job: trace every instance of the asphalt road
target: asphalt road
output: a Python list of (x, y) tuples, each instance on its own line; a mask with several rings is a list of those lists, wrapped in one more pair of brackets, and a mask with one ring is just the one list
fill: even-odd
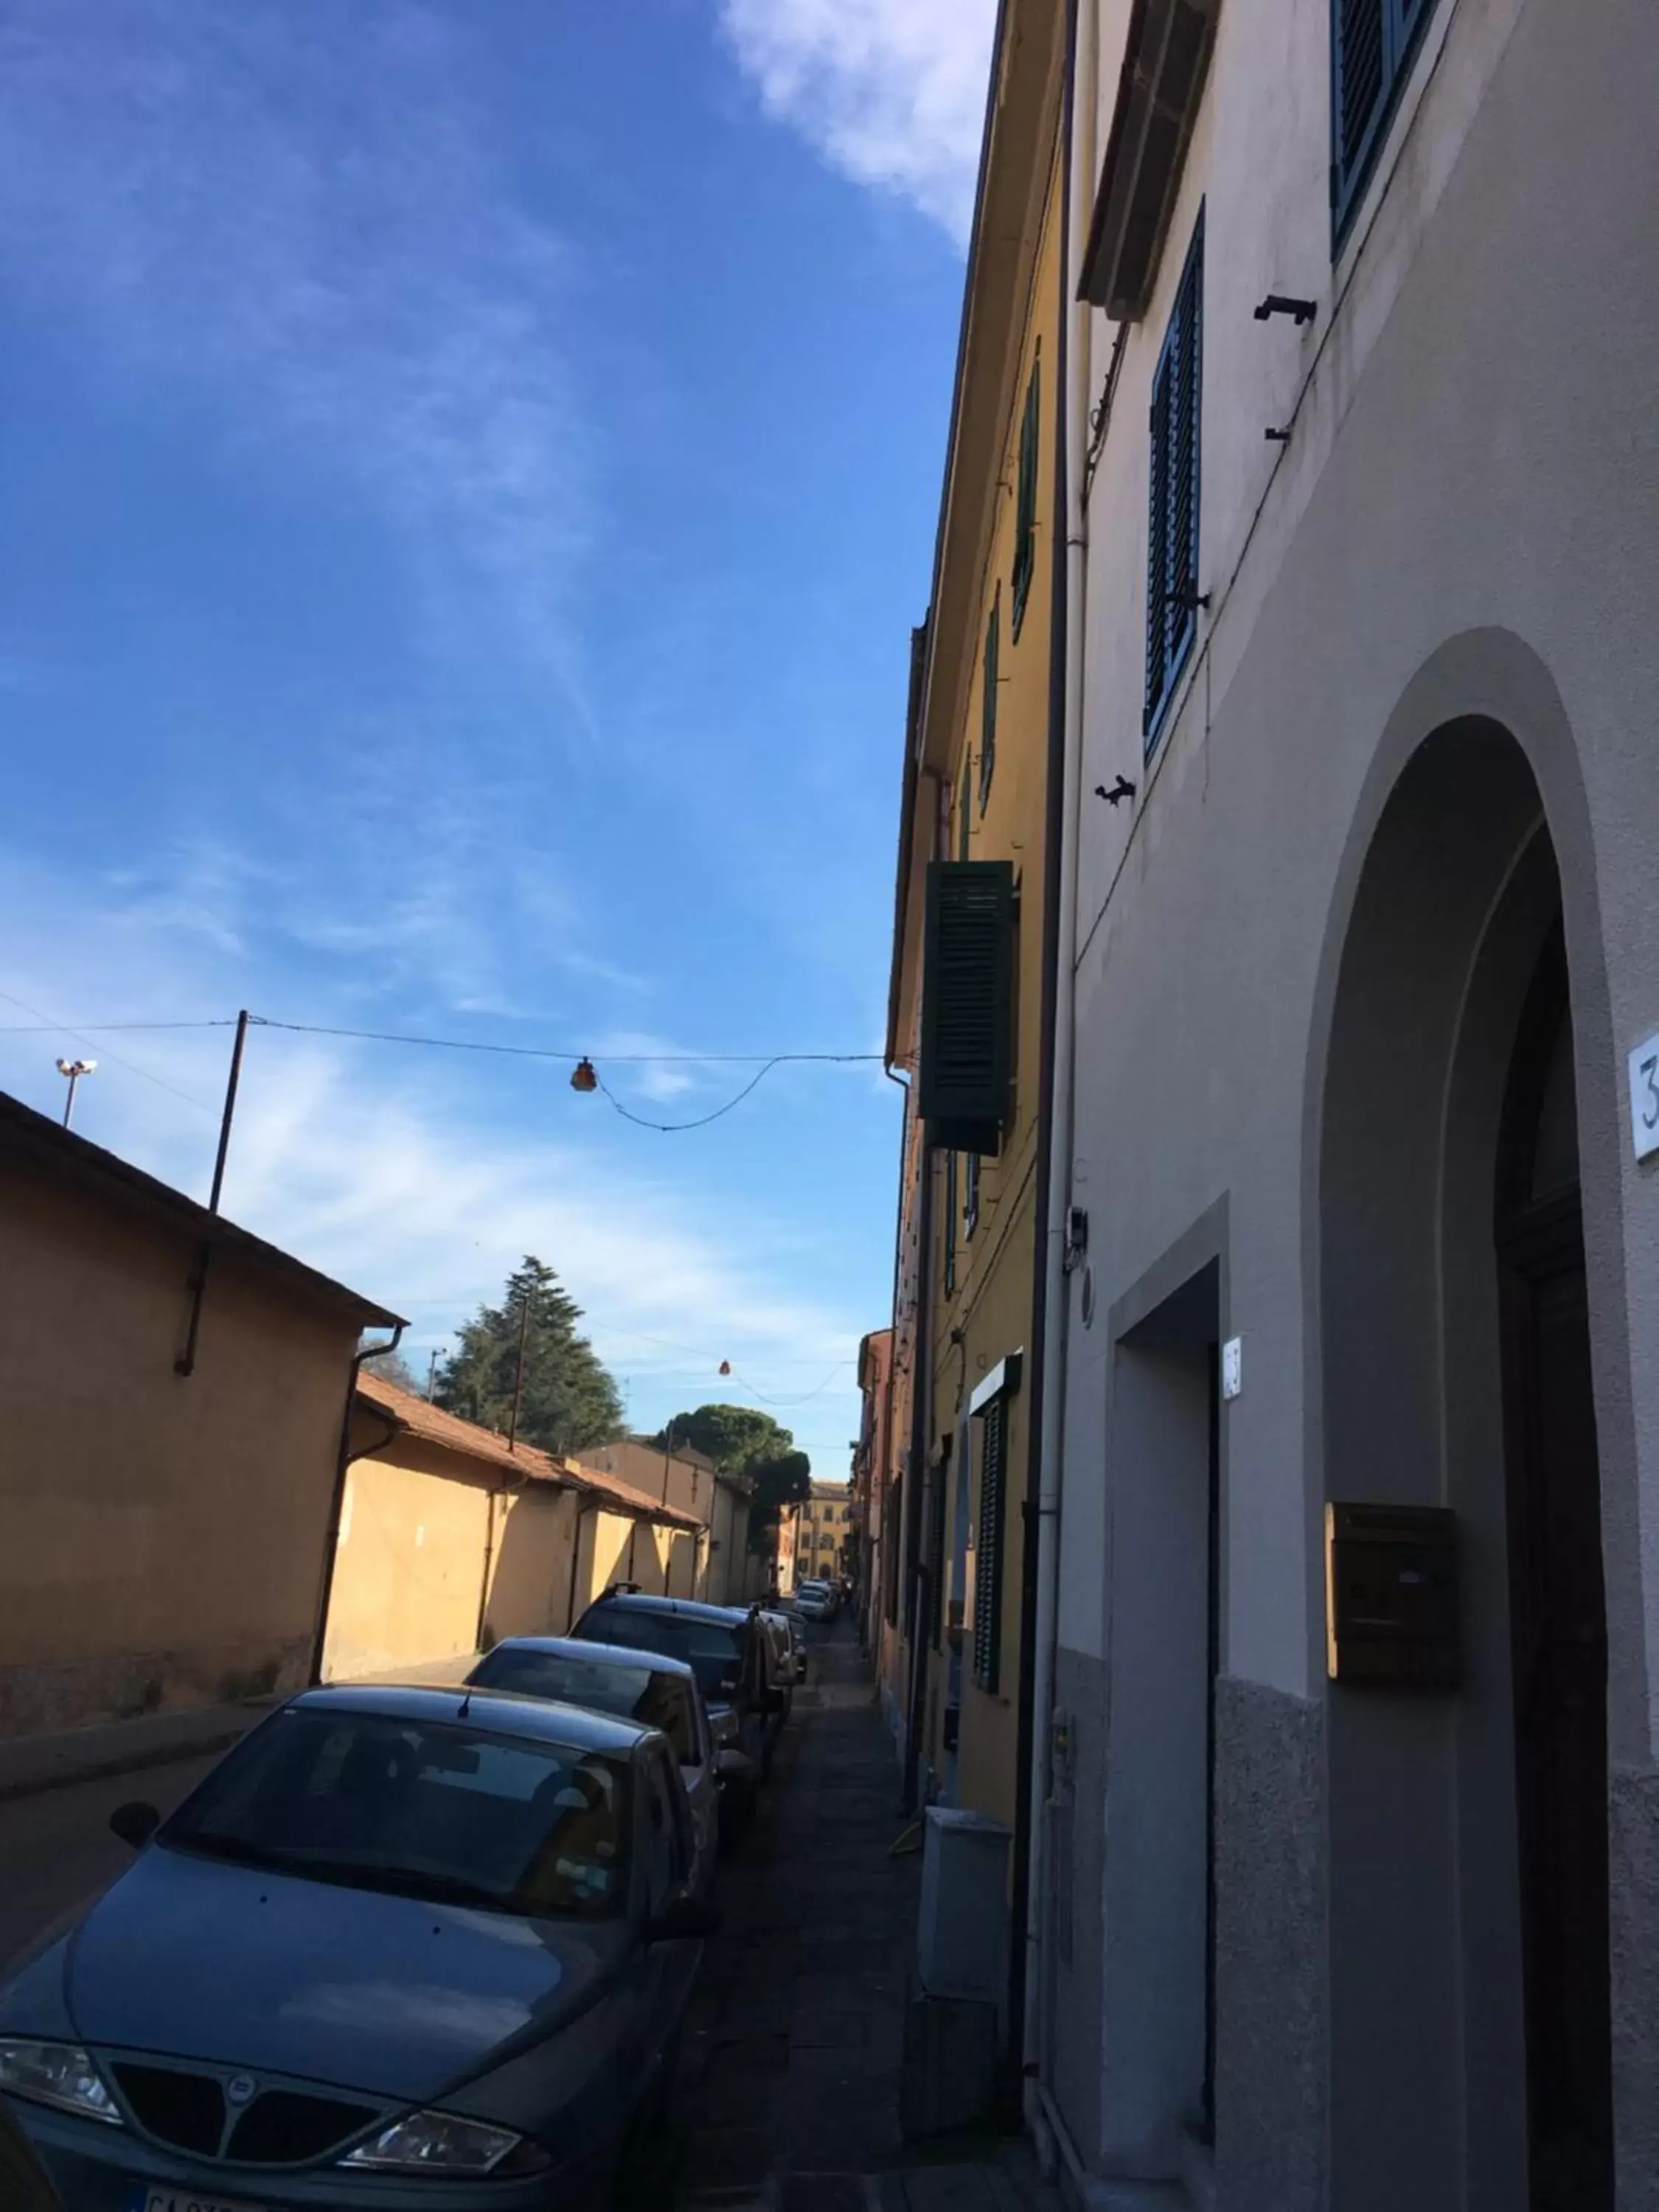
[(101, 1892), (131, 1860), (131, 1851), (107, 1828), (108, 1815), (117, 1806), (134, 1799), (144, 1800), (169, 1813), (221, 1754), (212, 1754), (50, 1790), (0, 1803), (0, 1970), (43, 1930)]

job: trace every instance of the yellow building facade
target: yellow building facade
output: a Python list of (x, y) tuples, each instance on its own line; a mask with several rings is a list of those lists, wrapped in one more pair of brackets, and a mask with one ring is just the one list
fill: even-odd
[[(1012, 0), (1003, 10), (969, 267), (929, 620), (918, 641), (907, 744), (890, 1013), (889, 1060), (911, 1076), (900, 1204), (894, 1484), (878, 1540), (884, 1697), (904, 1749), (909, 1795), (969, 1807), (1016, 1827), (1019, 1792), (1023, 1510), (1033, 1443), (1030, 1418), (1042, 1111), (1045, 854), (1049, 811), (1061, 274), (1063, 8)], [(962, 1043), (983, 1031), (994, 999), (1000, 1053), (991, 1105), (951, 1104)], [(997, 958), (981, 975), (958, 926), (975, 900)]]

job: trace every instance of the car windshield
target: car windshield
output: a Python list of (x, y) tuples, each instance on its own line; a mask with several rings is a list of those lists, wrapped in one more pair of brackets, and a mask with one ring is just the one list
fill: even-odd
[(173, 1849), (312, 1879), (537, 1917), (605, 1918), (625, 1910), (629, 1875), (629, 1782), (626, 1762), (555, 1744), (495, 1735), (463, 1723), (412, 1721), (374, 1713), (289, 1708), (260, 1728), (220, 1765), (159, 1833), (159, 1841)]
[(659, 1653), (690, 1663), (710, 1703), (727, 1701), (741, 1689), (744, 1656), (737, 1627), (694, 1616), (601, 1606), (590, 1612), (575, 1632), (589, 1641), (600, 1641)]
[(668, 1738), (682, 1765), (696, 1760), (698, 1749), (689, 1690), (685, 1678), (611, 1661), (586, 1661), (560, 1654), (509, 1645), (495, 1647), (476, 1668), (469, 1680), (478, 1686), (568, 1703), (611, 1713), (659, 1730)]

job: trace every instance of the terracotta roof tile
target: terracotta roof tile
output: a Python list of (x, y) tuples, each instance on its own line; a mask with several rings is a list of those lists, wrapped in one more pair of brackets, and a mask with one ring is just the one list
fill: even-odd
[(360, 1370), (356, 1395), (378, 1413), (392, 1417), (399, 1431), (465, 1455), (513, 1472), (521, 1479), (544, 1481), (604, 1499), (623, 1511), (690, 1530), (706, 1525), (697, 1516), (663, 1504), (645, 1492), (610, 1474), (524, 1443), (510, 1451), (504, 1436), (445, 1411), (365, 1367)]

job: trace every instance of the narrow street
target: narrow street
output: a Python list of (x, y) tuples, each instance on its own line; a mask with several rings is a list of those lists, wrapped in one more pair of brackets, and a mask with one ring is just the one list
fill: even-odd
[(688, 2028), (672, 2117), (675, 2212), (713, 2207), (793, 2212), (1032, 2212), (1060, 2202), (1040, 2184), (1024, 2142), (941, 2145), (930, 2158), (901, 2146), (898, 2106), (905, 2004), (921, 1863), (919, 1851), (893, 1852), (900, 1833), (896, 1761), (850, 1620), (811, 1632), (811, 1676), (797, 1698), (756, 1826), (723, 1871), (718, 1892), (725, 1924), (709, 1947)]

